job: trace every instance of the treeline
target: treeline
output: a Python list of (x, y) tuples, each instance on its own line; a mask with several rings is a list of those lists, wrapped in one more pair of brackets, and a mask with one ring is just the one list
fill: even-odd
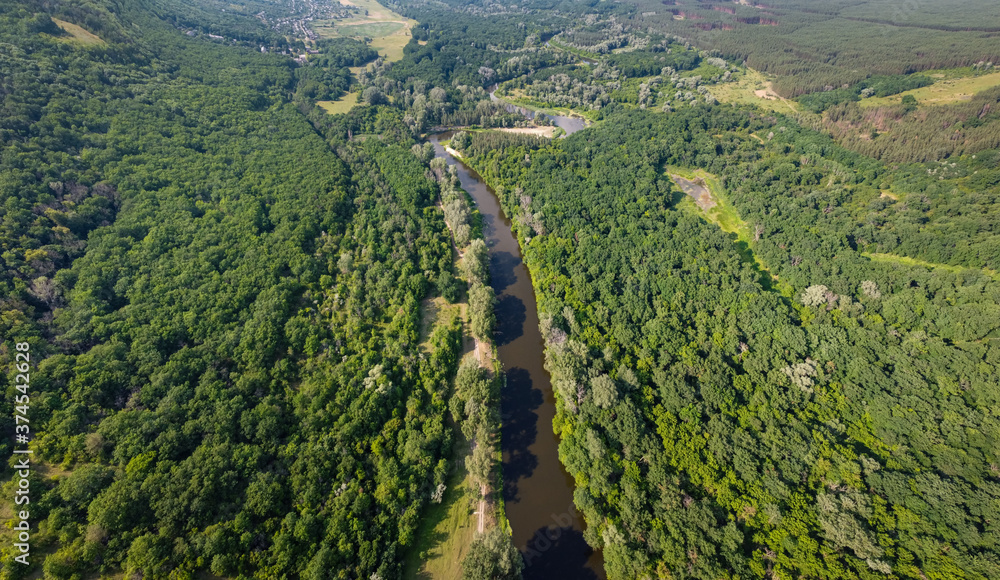
[(658, 75), (664, 68), (669, 67), (677, 71), (693, 70), (700, 64), (701, 58), (698, 51), (686, 48), (681, 44), (671, 43), (666, 46), (656, 46), (644, 51), (632, 51), (608, 55), (605, 60), (608, 64), (617, 68), (620, 72), (628, 77), (640, 77)]
[[(486, 245), (482, 237), (482, 227), (478, 210), (471, 207), (467, 193), (462, 189), (454, 166), (448, 166), (442, 157), (431, 160), (431, 167), (440, 186), (441, 201), (445, 219), (452, 233), (453, 238), (462, 256), (460, 268), (468, 288), (468, 316), (471, 334), (478, 340), (491, 344), (496, 321), (494, 310), (496, 300), (493, 288), (489, 283), (489, 260)], [(449, 273), (442, 272), (442, 277), (439, 281), (439, 292), (452, 303), (458, 296)], [(477, 405), (493, 406), (498, 401), (480, 399)], [(491, 433), (497, 429), (498, 422), (489, 421), (481, 424), (490, 427)], [(463, 425), (458, 414), (455, 421)], [(458, 392), (463, 391), (459, 385)], [(423, 146), (429, 148), (430, 143)]]
[(254, 49), (264, 46), (273, 50), (281, 50), (296, 46), (302, 47), (301, 43), (289, 42), (285, 35), (267, 27), (258, 19), (257, 14), (264, 11), (271, 18), (283, 16), (290, 17), (295, 13), (286, 10), (279, 4), (255, 0), (242, 0), (237, 4), (227, 2), (223, 0), (141, 0), (133, 5), (127, 4), (122, 7), (126, 9), (133, 6), (182, 31), (194, 31), (223, 37), (229, 41), (235, 41)]
[[(322, 108), (312, 107), (308, 114), (315, 127), (330, 139), (337, 141), (348, 139), (349, 135), (361, 132), (382, 134), (386, 131), (402, 130), (408, 139), (437, 127), (478, 125), (486, 127), (514, 127), (527, 123), (522, 115), (509, 111), (503, 103), (490, 101), (486, 90), (481, 87), (464, 85), (441, 87), (417, 77), (408, 77), (404, 80), (397, 80), (397, 65), (379, 59), (358, 74), (358, 79), (363, 88), (360, 101), (369, 105), (380, 105), (380, 109), (371, 108), (353, 110), (346, 116), (330, 116)], [(402, 118), (393, 115), (393, 119), (402, 120), (402, 125), (386, 122), (375, 122), (378, 111), (402, 112)]]
[(483, 155), (491, 151), (498, 151), (503, 152), (510, 148), (534, 148), (542, 146), (548, 143), (549, 139), (536, 135), (495, 131), (477, 131), (479, 132), (467, 133), (461, 132), (455, 135), (452, 140), (452, 146), (464, 155), (476, 157)]
[[(495, 293), (490, 283), (488, 250), (482, 236), (482, 225), (478, 211), (470, 207), (468, 194), (461, 188), (456, 167), (439, 157), (430, 161), (430, 166), (439, 185), (444, 215), (456, 245), (462, 253), (461, 272), (468, 287), (467, 314), (469, 329), (476, 343), (472, 356), (467, 356), (459, 366), (449, 404), (452, 419), (472, 446), (471, 453), (465, 457), (464, 466), (479, 492), (478, 496), (495, 511), (495, 502), (501, 501), (502, 477), (500, 470), (500, 391), (504, 379), (499, 361), (495, 357), (493, 338), (495, 327)], [(523, 566), (521, 557), (505, 529), (505, 522), (498, 523), (476, 536), (462, 560), (463, 580), (485, 579), (518, 580)], [(437, 291), (450, 303), (458, 299), (458, 289), (450, 273), (442, 272)], [(426, 143), (412, 146), (414, 153), (429, 158), (433, 156), (433, 145)], [(484, 351), (489, 353), (487, 361), (482, 359)], [(437, 489), (443, 493), (443, 484)]]
[(316, 66), (327, 68), (333, 68), (356, 67), (364, 65), (377, 59), (379, 55), (377, 51), (365, 43), (355, 39), (343, 37), (316, 40), (315, 47), (320, 53), (310, 59), (310, 63)]
[[(539, 301), (547, 362), (557, 396), (560, 458), (577, 480), (576, 505), (586, 514), (589, 544), (602, 548), (610, 578), (635, 578), (655, 574), (699, 578), (780, 576), (830, 578), (993, 578), (1000, 572), (995, 532), (998, 497), (996, 421), (989, 410), (1000, 396), (997, 383), (1000, 284), (976, 269), (982, 262), (965, 253), (951, 259), (972, 269), (912, 266), (898, 259), (868, 258), (883, 238), (913, 235), (913, 213), (896, 205), (896, 218), (881, 190), (915, 192), (904, 199), (935, 199), (980, 174), (928, 175), (925, 168), (898, 174), (835, 145), (828, 137), (734, 108), (699, 106), (664, 115), (612, 108), (601, 125), (540, 148), (510, 148), (473, 158), (478, 170), (496, 188), (519, 233)], [(701, 168), (717, 175), (736, 214), (740, 239), (724, 233), (688, 204), (663, 171), (664, 164)], [(996, 240), (986, 216), (957, 221), (917, 204), (928, 229), (973, 242)], [(921, 240), (901, 240), (895, 251), (913, 249)], [(938, 198), (936, 211), (950, 207)]]
[(312, 57), (304, 64), (296, 69), (296, 80), (295, 93), (292, 98), (306, 112), (314, 106), (316, 101), (333, 100), (340, 98), (350, 89), (353, 81), (349, 67), (361, 66), (379, 58), (378, 52), (359, 40), (348, 38), (319, 39), (316, 44), (319, 54)]
[(414, 77), (441, 87), (464, 85), (485, 87), (541, 68), (573, 61), (573, 56), (557, 51), (543, 49), (542, 37), (552, 35), (549, 31), (555, 22), (562, 22), (566, 16), (540, 14), (526, 21), (521, 13), (484, 17), (430, 5), (407, 6), (400, 8), (403, 15), (416, 19), (421, 23), (413, 28), (413, 39), (404, 49), (405, 59), (396, 65), (392, 77), (400, 81)]

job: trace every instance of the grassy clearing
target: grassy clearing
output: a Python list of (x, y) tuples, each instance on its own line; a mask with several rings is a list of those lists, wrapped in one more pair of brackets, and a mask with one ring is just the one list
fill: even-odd
[[(727, 233), (735, 234), (739, 240), (749, 243), (752, 236), (747, 225), (739, 216), (727, 199), (722, 185), (717, 177), (701, 169), (693, 169), (668, 166), (665, 170), (676, 183), (678, 178), (703, 184), (707, 190), (713, 204), (706, 212), (699, 209), (701, 215)], [(695, 201), (689, 196), (685, 197), (690, 200)]]
[(970, 100), (975, 94), (987, 89), (1000, 85), (1000, 72), (995, 72), (978, 76), (956, 77), (949, 78), (943, 73), (937, 73), (942, 76), (934, 84), (887, 97), (870, 97), (862, 100), (858, 103), (863, 107), (889, 106), (900, 104), (904, 95), (912, 95), (917, 101), (919, 105), (945, 105), (963, 101)]
[(339, 27), (344, 34), (349, 33), (356, 37), (367, 37), (376, 38), (390, 35), (404, 28), (405, 24), (401, 22), (367, 22), (358, 24), (342, 25)]
[(64, 31), (72, 35), (72, 39), (64, 39), (65, 41), (87, 46), (103, 45), (106, 44), (101, 38), (94, 34), (75, 24), (65, 21), (53, 18), (52, 20)]
[(333, 20), (323, 20), (312, 23), (313, 30), (323, 38), (348, 37), (360, 39), (369, 38), (371, 47), (375, 49), (386, 59), (392, 61), (401, 60), (404, 48), (411, 38), (411, 28), (418, 22), (405, 18), (373, 0), (341, 0), (341, 4), (357, 7), (360, 11), (349, 18)]
[[(440, 504), (428, 504), (416, 534), (417, 542), (409, 551), (404, 561), (404, 578), (426, 580), (461, 578), (461, 562), (474, 538), (478, 528), (478, 516), (474, 513), (479, 500), (479, 493), (471, 481), (465, 468), (465, 461), (471, 454), (470, 442), (466, 440), (459, 429), (454, 428), (455, 439), (450, 460), (451, 470), (446, 481), (447, 488)], [(429, 338), (436, 326), (451, 324), (455, 317), (460, 317), (464, 322), (466, 315), (466, 305), (461, 303), (449, 304), (441, 297), (425, 299), (421, 306), (421, 324), (420, 337), (422, 350), (430, 352)], [(463, 357), (476, 357), (474, 341), (466, 330), (463, 334)]]
[(795, 103), (781, 97), (773, 90), (771, 82), (761, 73), (748, 67), (735, 82), (722, 83), (708, 87), (711, 94), (722, 103), (751, 104), (769, 110), (784, 114), (793, 114), (799, 112)]
[(464, 465), (465, 458), (469, 455), (470, 443), (456, 430), (457, 436), (451, 461), (453, 467), (446, 483), (447, 487), (442, 503), (428, 505), (416, 534), (417, 541), (405, 560), (403, 577), (409, 579), (436, 580), (461, 578), (461, 562), (476, 534), (478, 519), (474, 513), (479, 497), (479, 492), (470, 485)]
[(930, 269), (938, 269), (957, 274), (968, 271), (980, 273), (1000, 282), (1000, 273), (986, 268), (981, 269), (930, 262), (905, 256), (883, 253), (866, 253), (861, 254), (874, 261), (892, 263), (913, 267), (922, 267)]
[(336, 101), (317, 101), (316, 104), (325, 110), (330, 114), (335, 114), (346, 113), (357, 104), (359, 93), (348, 93)]
[(431, 352), (430, 337), (436, 327), (443, 325), (447, 326), (457, 317), (464, 319), (465, 315), (465, 303), (450, 304), (442, 297), (437, 297), (425, 299), (421, 305), (420, 347), (427, 352)]
[[(502, 501), (496, 501), (498, 494), (487, 491), (487, 498), (483, 497), (480, 488), (471, 478), (464, 464), (471, 455), (471, 443), (456, 425), (452, 425), (455, 438), (449, 463), (451, 470), (445, 482), (446, 489), (441, 503), (427, 505), (417, 530), (415, 546), (410, 547), (403, 561), (403, 578), (425, 580), (451, 580), (462, 577), (461, 563), (482, 524), (484, 530), (502, 523), (506, 525)], [(421, 304), (420, 347), (425, 353), (430, 351), (429, 338), (436, 327), (453, 325), (456, 318), (462, 322), (462, 361), (477, 360), (481, 366), (497, 374), (500, 370), (491, 341), (480, 342), (473, 337), (469, 328), (467, 293), (461, 301), (451, 305), (441, 296), (425, 299)], [(452, 258), (457, 267), (462, 256), (452, 238)], [(496, 460), (499, 466), (500, 457), (498, 448)], [(498, 480), (496, 490), (502, 486)]]

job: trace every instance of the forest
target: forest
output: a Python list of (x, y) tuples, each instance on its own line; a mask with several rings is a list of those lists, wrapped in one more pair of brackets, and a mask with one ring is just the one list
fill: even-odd
[(873, 75), (899, 75), (933, 69), (967, 66), (979, 61), (1000, 63), (1000, 45), (995, 41), (1000, 29), (1000, 19), (989, 0), (932, 3), (882, 2), (859, 2), (855, 0), (834, 0), (818, 4), (809, 0), (771, 0), (765, 3), (683, 0), (664, 2), (649, 0), (631, 0), (637, 8), (628, 18), (632, 26), (682, 36), (706, 50), (718, 50), (722, 56), (746, 62), (752, 68), (778, 76), (774, 87), (785, 97), (849, 86)]
[[(418, 549), (418, 531), (457, 467), (498, 498), (504, 377), (499, 362), (462, 363), (465, 338), (489, 345), (501, 325), (481, 215), (427, 137), (454, 127), (450, 145), (493, 187), (517, 235), (535, 289), (546, 364), (555, 394), (559, 459), (575, 483), (574, 501), (610, 580), (642, 578), (992, 579), (1000, 577), (1000, 349), (1000, 124), (1000, 92), (992, 88), (955, 103), (929, 106), (907, 92), (936, 84), (935, 69), (996, 61), (1000, 21), (981, 1), (897, 9), (870, 2), (581, 2), (531, 0), (515, 5), (460, 0), (385, 2), (387, 7), (417, 21), (401, 60), (391, 62), (362, 39), (298, 39), (282, 28), (303, 6), (248, 1), (78, 0), (56, 3), (10, 0), (0, 10), (0, 334), (31, 345), (33, 567), (14, 566), (9, 527), (0, 528), (0, 580), (45, 577), (398, 579)], [(519, 578), (524, 564), (503, 523), (477, 535), (461, 565), (463, 579)], [(773, 89), (800, 107), (796, 115), (716, 100), (711, 91), (739, 82), (752, 68), (773, 75)], [(584, 116), (588, 127), (562, 139), (489, 130), (541, 125), (490, 95), (494, 90), (513, 104)], [(15, 382), (13, 341), (0, 345), (0, 457), (12, 456)], [(424, 328), (424, 303), (460, 304), (467, 315)], [(711, 196), (706, 210), (681, 189), (681, 175), (699, 179)], [(315, 105), (356, 93), (358, 106), (336, 116)], [(4, 510), (13, 496), (12, 460), (0, 470)], [(901, 94), (898, 104), (867, 105), (864, 100)], [(457, 444), (469, 445), (468, 459), (455, 462)]]

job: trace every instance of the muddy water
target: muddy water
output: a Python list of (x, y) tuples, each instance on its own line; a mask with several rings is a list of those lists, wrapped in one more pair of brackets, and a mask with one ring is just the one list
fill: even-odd
[(496, 342), (506, 376), (506, 385), (502, 393), (502, 439), (505, 511), (512, 528), (515, 545), (520, 549), (525, 561), (524, 579), (529, 580), (597, 580), (605, 577), (601, 554), (591, 549), (583, 539), (584, 520), (573, 504), (573, 480), (558, 460), (558, 441), (551, 427), (556, 408), (549, 377), (543, 366), (543, 343), (538, 327), (538, 316), (533, 288), (516, 239), (494, 193), (479, 176), (445, 151), (438, 139), (448, 139), (449, 133), (431, 137), (437, 157), (444, 157), (449, 165), (456, 165), (462, 186), (474, 199), (483, 217), (484, 234), (489, 250), (491, 279), (498, 299)]

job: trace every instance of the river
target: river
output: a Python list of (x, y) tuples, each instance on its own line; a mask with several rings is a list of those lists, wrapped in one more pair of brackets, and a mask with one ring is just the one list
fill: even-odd
[[(538, 326), (537, 306), (531, 281), (509, 221), (503, 212), (495, 194), (475, 172), (446, 152), (439, 142), (450, 133), (431, 136), (437, 156), (456, 166), (462, 187), (471, 195), (482, 215), (484, 235), (489, 250), (491, 280), (497, 296), (497, 328), (495, 337), (507, 382), (502, 392), (502, 440), (505, 511), (513, 532), (513, 540), (525, 559), (524, 579), (529, 580), (599, 580), (605, 578), (602, 555), (588, 546), (583, 538), (584, 520), (573, 504), (574, 481), (558, 460), (558, 440), (551, 428), (556, 408), (549, 375), (543, 366), (543, 343)], [(568, 123), (575, 131), (584, 126)]]

